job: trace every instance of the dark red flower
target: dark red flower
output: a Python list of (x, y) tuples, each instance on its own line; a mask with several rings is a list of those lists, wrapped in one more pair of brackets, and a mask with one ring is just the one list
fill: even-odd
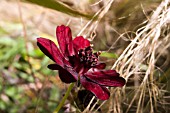
[(72, 41), (72, 36), (70, 28), (66, 26), (62, 25), (57, 27), (56, 32), (59, 48), (58, 48), (54, 42), (48, 39), (44, 38), (37, 38), (37, 44), (39, 48), (40, 48), (42, 52), (55, 62), (55, 64), (52, 64), (48, 65), (48, 68), (54, 70), (58, 70), (59, 72), (59, 76), (62, 81), (66, 83), (76, 82), (77, 81), (81, 83), (84, 88), (90, 91), (97, 97), (102, 100), (106, 100), (109, 98), (110, 94), (107, 88), (105, 87), (120, 87), (124, 85), (125, 83), (125, 79), (119, 76), (119, 74), (114, 70), (101, 70), (105, 68), (105, 63), (99, 63), (98, 58), (100, 54), (99, 52), (93, 53), (92, 47), (90, 46), (90, 42), (86, 39), (85, 39), (81, 36), (76, 37)]

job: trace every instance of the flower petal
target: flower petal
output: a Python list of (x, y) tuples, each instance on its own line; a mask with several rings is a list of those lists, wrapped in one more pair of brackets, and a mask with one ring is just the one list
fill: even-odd
[(58, 26), (56, 29), (56, 34), (60, 49), (65, 56), (68, 56), (68, 52), (69, 52), (67, 47), (67, 43), (68, 44), (72, 41), (72, 37), (71, 30), (68, 26), (60, 25), (62, 26)]
[(105, 63), (99, 63), (97, 64), (92, 68), (102, 69), (105, 69), (106, 65)]
[(74, 46), (73, 48), (73, 43), (72, 42), (67, 45), (68, 51), (68, 56), (74, 56), (75, 55)]
[(81, 36), (76, 37), (73, 41), (74, 47), (76, 50), (77, 51), (80, 49), (86, 48), (86, 47), (90, 46), (90, 41), (86, 39), (85, 39)]
[(56, 64), (49, 64), (48, 67), (49, 69), (54, 70), (60, 70), (62, 67)]
[(62, 54), (61, 53), (58, 48), (53, 41), (50, 40), (45, 38), (37, 38), (37, 44), (41, 51), (47, 56), (54, 61), (59, 65), (63, 66), (64, 63), (63, 62), (64, 58)]
[(54, 70), (59, 70), (59, 76), (62, 82), (68, 83), (75, 82), (76, 82), (78, 78), (78, 74), (73, 70), (70, 68), (66, 67), (64, 68), (56, 64), (51, 64), (47, 66), (49, 67), (47, 68)]
[(76, 75), (73, 76), (73, 72), (71, 73), (67, 70), (63, 68), (59, 70), (59, 76), (62, 82), (69, 83), (78, 81), (74, 78), (74, 76), (78, 76)]
[(119, 87), (124, 86), (125, 82), (125, 79), (119, 76), (119, 72), (118, 74), (115, 70), (104, 70), (106, 71), (101, 71), (89, 72), (85, 74), (86, 77), (92, 81), (98, 84), (105, 86)]
[(83, 87), (88, 90), (92, 92), (96, 97), (102, 100), (106, 100), (110, 97), (110, 93), (109, 93), (108, 89), (102, 86), (100, 86), (100, 85), (90, 81), (91, 80), (89, 80), (83, 75), (81, 76), (80, 77), (80, 81)]

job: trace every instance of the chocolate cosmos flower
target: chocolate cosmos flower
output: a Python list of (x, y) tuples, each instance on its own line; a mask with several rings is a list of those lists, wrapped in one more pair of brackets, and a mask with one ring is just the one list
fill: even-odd
[(62, 25), (57, 27), (56, 32), (59, 48), (58, 48), (54, 42), (48, 39), (44, 38), (37, 38), (37, 44), (39, 48), (40, 48), (42, 52), (55, 62), (55, 64), (52, 64), (48, 65), (48, 68), (54, 70), (58, 70), (59, 72), (59, 76), (62, 81), (66, 83), (77, 82), (81, 83), (82, 86), (86, 89), (90, 91), (97, 97), (102, 100), (106, 100), (109, 98), (110, 94), (107, 88), (105, 87), (120, 87), (124, 85), (125, 83), (125, 79), (119, 76), (119, 74), (114, 70), (102, 70), (106, 67), (105, 63), (99, 63), (98, 58), (100, 54), (99, 52), (93, 53), (92, 48), (89, 41), (81, 36), (76, 37), (72, 41), (72, 36), (70, 28), (66, 26)]

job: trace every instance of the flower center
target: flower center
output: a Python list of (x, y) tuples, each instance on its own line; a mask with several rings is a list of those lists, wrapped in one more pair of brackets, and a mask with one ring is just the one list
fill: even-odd
[(100, 52), (93, 53), (93, 50), (91, 46), (88, 47), (84, 49), (80, 49), (78, 53), (79, 59), (80, 57), (80, 62), (86, 65), (87, 66), (95, 66), (96, 65), (98, 60), (98, 56), (100, 55)]

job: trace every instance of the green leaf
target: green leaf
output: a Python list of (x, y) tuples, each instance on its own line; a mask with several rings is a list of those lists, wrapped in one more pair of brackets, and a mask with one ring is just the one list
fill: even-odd
[(41, 57), (45, 55), (41, 52), (41, 50), (37, 48), (37, 49), (32, 50), (34, 51), (29, 51), (29, 56), (34, 57)]
[(16, 41), (13, 39), (7, 36), (4, 36), (0, 38), (0, 45), (10, 46), (14, 46), (12, 45), (16, 44)]
[(1, 110), (5, 110), (6, 109), (6, 105), (4, 101), (0, 101), (0, 108)]
[(55, 10), (69, 15), (74, 16), (79, 16), (84, 17), (90, 19), (94, 16), (92, 15), (84, 14), (78, 11), (72, 9), (63, 3), (59, 2), (60, 1), (50, 0), (25, 0), (23, 1), (28, 1), (28, 2), (36, 4), (41, 6)]
[(5, 93), (9, 96), (11, 96), (11, 97), (17, 93), (15, 92), (17, 92), (15, 87), (9, 87), (5, 89)]
[(117, 54), (114, 53), (102, 52), (100, 56), (102, 57), (111, 58), (118, 58)]
[(0, 36), (8, 33), (6, 30), (4, 30), (0, 25)]
[(164, 83), (168, 84), (167, 85), (167, 86), (166, 90), (170, 91), (170, 86), (169, 88), (170, 84), (170, 68), (168, 68), (166, 72), (162, 75), (160, 76), (159, 81), (159, 82)]

